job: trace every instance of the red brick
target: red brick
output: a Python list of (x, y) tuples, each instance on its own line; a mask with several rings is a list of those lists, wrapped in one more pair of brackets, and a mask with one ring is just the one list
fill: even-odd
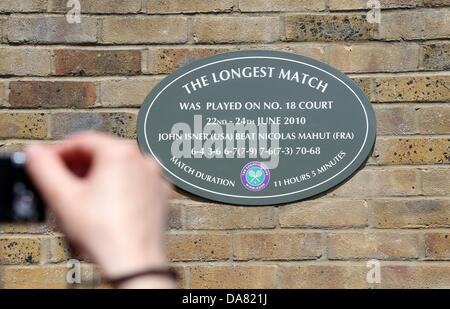
[(56, 72), (57, 75), (68, 75), (87, 76), (96, 75), (136, 75), (141, 73), (142, 52), (139, 50), (83, 50), (61, 49), (54, 52)]
[(96, 85), (92, 82), (49, 81), (13, 81), (9, 83), (10, 94), (9, 92), (9, 104), (15, 108), (46, 108), (69, 107), (86, 108), (93, 107), (96, 101)]

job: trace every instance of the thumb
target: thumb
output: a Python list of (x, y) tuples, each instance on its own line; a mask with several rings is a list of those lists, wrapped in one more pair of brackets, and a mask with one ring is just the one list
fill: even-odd
[(26, 150), (27, 160), (27, 170), (36, 187), (42, 195), (47, 205), (53, 208), (66, 199), (66, 195), (70, 192), (77, 183), (75, 178), (68, 169), (60, 156), (48, 146), (40, 145), (32, 145)]

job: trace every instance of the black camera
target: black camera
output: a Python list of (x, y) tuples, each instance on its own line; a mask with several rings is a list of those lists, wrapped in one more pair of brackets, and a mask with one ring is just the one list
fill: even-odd
[(7, 156), (0, 156), (0, 222), (5, 223), (35, 223), (45, 221), (45, 210), (43, 201), (27, 174), (25, 167), (26, 161), (26, 157), (24, 153), (18, 152)]

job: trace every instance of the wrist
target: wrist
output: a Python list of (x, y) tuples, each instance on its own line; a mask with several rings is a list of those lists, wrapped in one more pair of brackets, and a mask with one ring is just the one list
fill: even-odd
[(122, 289), (177, 289), (177, 284), (175, 280), (162, 276), (147, 276), (145, 277), (137, 278), (126, 281), (121, 284), (117, 285), (117, 288)]
[(162, 268), (158, 269), (152, 268), (154, 269), (150, 269), (128, 275), (121, 278), (113, 278), (108, 280), (114, 287), (122, 289), (173, 289), (177, 288), (177, 279), (178, 277), (176, 273), (173, 269), (166, 268)]
[(167, 265), (167, 261), (165, 256), (162, 252), (158, 252), (155, 250), (149, 254), (141, 253), (136, 253), (132, 254), (129, 250), (127, 254), (122, 254), (114, 256), (105, 257), (102, 262), (99, 263), (102, 270), (103, 276), (107, 278), (117, 278), (125, 276), (148, 269), (164, 269)]

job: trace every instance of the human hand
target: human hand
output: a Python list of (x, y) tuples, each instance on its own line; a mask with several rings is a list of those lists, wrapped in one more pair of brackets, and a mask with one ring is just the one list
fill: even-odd
[[(99, 264), (106, 277), (118, 277), (154, 267), (158, 268), (165, 265), (164, 233), (167, 220), (166, 200), (170, 187), (161, 175), (158, 164), (153, 160), (142, 155), (134, 143), (95, 133), (85, 133), (73, 137), (57, 145), (33, 145), (26, 150), (28, 171), (49, 208), (53, 211), (63, 231), (72, 243), (95, 262)], [(149, 278), (142, 278), (128, 283), (127, 287), (174, 287), (174, 283), (166, 278), (166, 282)]]

